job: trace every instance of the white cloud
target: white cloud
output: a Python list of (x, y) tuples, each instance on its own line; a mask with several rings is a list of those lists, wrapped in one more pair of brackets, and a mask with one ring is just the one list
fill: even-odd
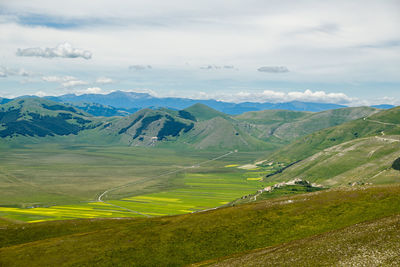
[(103, 77), (99, 77), (96, 81), (97, 84), (109, 84), (114, 82), (111, 78)]
[(48, 82), (54, 82), (59, 83), (64, 87), (70, 87), (82, 85), (87, 85), (88, 83), (88, 82), (80, 80), (75, 77), (71, 76), (44, 76), (43, 78), (42, 76), (42, 80)]
[(303, 92), (289, 92), (287, 95), (288, 99), (303, 101), (318, 102), (340, 103), (348, 103), (354, 100), (343, 93), (327, 93), (324, 91), (316, 91), (314, 92), (310, 90), (306, 90)]
[(99, 94), (103, 93), (102, 89), (98, 87), (92, 87), (88, 88), (86, 90), (80, 91), (78, 91), (82, 94)]
[(154, 97), (160, 97), (158, 93), (155, 91), (151, 89), (147, 88), (134, 88), (136, 89), (131, 89), (123, 90), (121, 91), (128, 92), (141, 93), (145, 93), (150, 95)]
[(67, 81), (62, 83), (62, 86), (67, 87), (72, 87), (82, 85), (86, 85), (89, 83), (81, 80), (70, 80), (72, 81)]
[(64, 58), (76, 58), (80, 57), (85, 59), (89, 59), (92, 57), (92, 53), (89, 51), (76, 48), (73, 48), (70, 43), (65, 42), (65, 43), (60, 44), (53, 48), (45, 48), (45, 49), (38, 47), (21, 49), (19, 47), (16, 53), (17, 56), (26, 57), (34, 57), (53, 58), (57, 57)]
[[(96, 9), (90, 1), (19, 0), (15, 1), (2, 1), (1, 8), (5, 10), (0, 16), (1, 25), (0, 48), (2, 61), (15, 66), (22, 63), (24, 68), (43, 73), (51, 73), (55, 70), (62, 75), (79, 72), (79, 77), (96, 77), (105, 73), (118, 80), (118, 89), (142, 87), (157, 88), (161, 92), (173, 89), (182, 94), (189, 91), (203, 90), (208, 94), (217, 89), (223, 91), (231, 90), (234, 95), (242, 88), (295, 88), (325, 88), (336, 88), (349, 95), (368, 97), (386, 95), (398, 97), (400, 50), (398, 28), (400, 21), (398, 0), (378, 1), (373, 0), (335, 1), (250, 0), (192, 1), (173, 0), (169, 1), (149, 1), (144, 4), (140, 1), (108, 0), (96, 0)], [(66, 39), (77, 47), (87, 49), (96, 56), (89, 60), (40, 60), (30, 57), (15, 57), (16, 48), (39, 47), (39, 54), (45, 54), (46, 47), (53, 49), (56, 44)], [(239, 67), (241, 71), (199, 71), (199, 66), (206, 66), (216, 61), (220, 67), (227, 64)], [(287, 66), (290, 72), (275, 75), (258, 72), (257, 68), (266, 65)], [(144, 63), (158, 67), (152, 71), (137, 71), (133, 80), (127, 68), (131, 63)], [(19, 89), (19, 84), (7, 85), (9, 92)], [(378, 90), (380, 82), (388, 83), (386, 91)], [(146, 64), (131, 69), (147, 69)], [(189, 61), (192, 68), (183, 65)], [(359, 86), (349, 87), (356, 82)], [(236, 88), (230, 89), (234, 83)]]
[(331, 103), (340, 104), (349, 104), (353, 102), (358, 101), (358, 99), (350, 97), (343, 93), (328, 93), (324, 91), (317, 91), (305, 90), (304, 92), (296, 91), (288, 92), (284, 92), (269, 90), (265, 90), (260, 92), (255, 92), (241, 91), (236, 93), (224, 94), (207, 94), (203, 92), (197, 96), (198, 98), (207, 99), (211, 98), (223, 101), (240, 103), (238, 102), (270, 102), (274, 103), (283, 102), (299, 101), (306, 102)]
[(34, 94), (35, 95), (39, 97), (43, 97), (49, 95), (43, 91), (39, 91)]
[(74, 90), (74, 92), (76, 95), (91, 94), (106, 94), (111, 93), (107, 91), (103, 91), (102, 88), (98, 87), (89, 87), (85, 89), (82, 89)]
[(19, 76), (26, 77), (31, 76), (34, 74), (31, 72), (29, 72), (22, 68), (12, 68), (1, 66), (0, 67), (0, 77), (4, 77), (3, 78), (10, 76)]
[(58, 82), (58, 83), (70, 81), (75, 80), (77, 80), (78, 79), (72, 76), (61, 76), (63, 77), (57, 76), (43, 76), (42, 79), (43, 81), (52, 82)]
[(211, 70), (228, 69), (234, 69), (236, 68), (232, 65), (206, 65), (201, 67), (200, 68), (200, 69), (207, 70)]
[(133, 70), (137, 71), (149, 69), (152, 69), (152, 66), (150, 65), (130, 65), (129, 68), (129, 70)]
[(260, 72), (273, 73), (284, 73), (289, 72), (288, 68), (285, 66), (264, 66), (259, 68), (256, 70)]

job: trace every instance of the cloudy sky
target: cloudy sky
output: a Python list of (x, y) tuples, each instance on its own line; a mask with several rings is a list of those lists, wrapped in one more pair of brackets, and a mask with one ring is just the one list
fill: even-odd
[(91, 1), (71, 0), (67, 1), (49, 0), (0, 0), (0, 97), (10, 97), (28, 94), (45, 95), (57, 95), (69, 93), (105, 93), (116, 90), (147, 92), (157, 96), (178, 96), (196, 98), (212, 98), (229, 101), (281, 102), (294, 100), (337, 103), (353, 105), (387, 103), (400, 105), (400, 0), (335, 0), (329, 1), (309, 0), (204, 0), (200, 1), (184, 0), (149, 0), (145, 1), (101, 0)]

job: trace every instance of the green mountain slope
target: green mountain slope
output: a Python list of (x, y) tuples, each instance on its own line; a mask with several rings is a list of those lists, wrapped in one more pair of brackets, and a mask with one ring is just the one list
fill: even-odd
[(48, 136), (77, 134), (81, 131), (94, 128), (99, 125), (98, 121), (88, 114), (74, 107), (50, 101), (37, 98), (25, 98), (15, 100), (0, 106), (0, 137), (10, 139), (18, 136), (33, 137), (44, 137)]
[(397, 254), (400, 250), (400, 215), (395, 215), (389, 217), (359, 224), (312, 237), (291, 242), (285, 244), (247, 252), (225, 258), (207, 261), (202, 263), (196, 264), (193, 266), (266, 266), (292, 266), (294, 258), (297, 266), (320, 266), (321, 264), (325, 266), (400, 266), (400, 259)]
[(94, 116), (102, 116), (106, 117), (119, 116), (128, 116), (130, 113), (127, 111), (109, 106), (99, 104), (95, 103), (71, 103), (71, 105), (90, 114)]
[(285, 162), (293, 162), (304, 159), (312, 155), (325, 149), (345, 142), (364, 137), (379, 136), (383, 134), (390, 135), (396, 135), (400, 134), (400, 124), (396, 124), (400, 119), (400, 106), (392, 109), (383, 111), (366, 117), (355, 120), (333, 127), (321, 130), (300, 138), (293, 142), (289, 145), (273, 153), (269, 158), (270, 160)]
[[(0, 115), (0, 136), (10, 138), (22, 136), (34, 137), (65, 136), (61, 138), (57, 138), (57, 142), (130, 145), (137, 146), (174, 146), (201, 149), (210, 149), (273, 150), (295, 138), (312, 132), (356, 118), (369, 115), (377, 111), (372, 108), (347, 108), (316, 113), (287, 111), (278, 110), (246, 113), (240, 116), (232, 117), (201, 104), (196, 104), (184, 110), (179, 111), (162, 108), (157, 110), (145, 109), (126, 117), (94, 117), (75, 107), (37, 98), (27, 98), (15, 100), (1, 106)], [(102, 112), (106, 112), (104, 107), (83, 106), (93, 113), (99, 108)], [(360, 122), (376, 124), (376, 122), (366, 120)], [(394, 126), (388, 123), (382, 125), (390, 128)], [(342, 135), (343, 140), (351, 140)], [(36, 138), (35, 142), (40, 142), (41, 138)], [(284, 153), (289, 156), (294, 153)], [(296, 145), (296, 149), (303, 149)]]
[(378, 110), (370, 107), (357, 107), (353, 108), (344, 108), (314, 113), (310, 112), (301, 112), (281, 110), (270, 110), (255, 112), (250, 112), (234, 117), (239, 121), (241, 121), (251, 134), (259, 138), (270, 141), (275, 141), (279, 140), (285, 142), (293, 140), (299, 137), (307, 135), (322, 129), (342, 124), (349, 121), (369, 116), (379, 111)]
[(269, 144), (250, 135), (237, 123), (233, 120), (220, 117), (216, 117), (212, 119), (196, 123), (192, 130), (183, 135), (180, 141), (192, 145), (198, 149), (221, 149), (225, 148), (230, 149), (258, 150), (275, 148), (274, 144)]
[(274, 176), (267, 178), (267, 180), (285, 181), (295, 178), (300, 178), (330, 186), (345, 185), (355, 183), (371, 183), (375, 184), (390, 183), (396, 183), (400, 182), (400, 172), (392, 168), (394, 161), (400, 157), (400, 135), (390, 136), (383, 135), (379, 136), (360, 138), (327, 148), (307, 158), (283, 171), (283, 172)]
[[(357, 189), (342, 189), (330, 190), (304, 195), (298, 195), (288, 198), (281, 198), (204, 212), (175, 216), (138, 219), (103, 220), (77, 220), (6, 226), (0, 228), (0, 266), (52, 266), (58, 264), (81, 266), (90, 265), (115, 266), (180, 266), (226, 256), (255, 249), (268, 247), (321, 234), (360, 223), (399, 214), (400, 210), (400, 185), (392, 185), (383, 187), (365, 187)], [(363, 246), (356, 243), (355, 256), (363, 257)], [(325, 255), (314, 255), (316, 262), (319, 258), (323, 262)], [(389, 228), (394, 234), (398, 236), (398, 228)], [(377, 231), (378, 238), (385, 238), (385, 234), (379, 235)]]
[(298, 120), (300, 120), (315, 113), (310, 112), (292, 111), (286, 110), (266, 110), (262, 111), (253, 111), (244, 113), (240, 115), (233, 117), (237, 120), (247, 122), (255, 124), (268, 125), (273, 125), (277, 123), (286, 123)]
[(209, 107), (203, 104), (197, 103), (183, 110), (187, 112), (188, 112), (194, 116), (198, 121), (202, 121), (212, 119), (217, 117), (228, 118), (230, 116), (226, 114)]
[(193, 120), (186, 119), (178, 116), (174, 116), (173, 112), (162, 110), (143, 109), (130, 116), (109, 122), (102, 131), (106, 133), (120, 137), (120, 142), (131, 145), (156, 145), (158, 141), (174, 140), (183, 133), (189, 131), (193, 128), (194, 124)]
[(376, 109), (368, 107), (356, 107), (354, 108), (346, 108), (331, 110), (315, 113), (294, 122), (285, 124), (281, 126), (275, 130), (274, 135), (287, 140), (292, 140), (297, 138), (301, 136), (307, 135), (322, 129), (342, 124), (346, 122), (365, 117), (378, 112)]

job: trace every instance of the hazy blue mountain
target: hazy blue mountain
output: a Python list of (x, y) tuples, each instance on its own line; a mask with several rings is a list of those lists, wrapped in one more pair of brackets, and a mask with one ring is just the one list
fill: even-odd
[(393, 105), (385, 104), (382, 104), (378, 105), (374, 105), (370, 107), (381, 109), (390, 109), (396, 107)]
[(124, 109), (132, 113), (143, 108), (158, 108), (162, 107), (179, 110), (187, 108), (197, 103), (201, 103), (226, 114), (236, 115), (244, 113), (243, 112), (276, 109), (281, 109), (297, 111), (311, 111), (315, 112), (346, 107), (342, 105), (323, 103), (314, 103), (294, 101), (285, 103), (256, 103), (250, 102), (236, 103), (232, 103), (214, 100), (200, 100), (185, 98), (178, 98), (168, 97), (162, 98), (154, 97), (146, 93), (116, 91), (109, 94), (85, 94), (81, 95), (69, 94), (56, 97), (45, 97), (48, 99), (59, 102), (74, 103), (95, 103), (110, 106), (119, 109)]
[(11, 99), (3, 98), (0, 97), (0, 104), (4, 104), (7, 103), (11, 101)]

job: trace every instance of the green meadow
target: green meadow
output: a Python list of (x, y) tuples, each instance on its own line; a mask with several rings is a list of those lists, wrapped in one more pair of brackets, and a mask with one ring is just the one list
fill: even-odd
[(261, 187), (262, 183), (258, 180), (247, 180), (248, 172), (239, 172), (237, 173), (186, 173), (182, 179), (183, 185), (179, 188), (166, 191), (124, 198), (120, 200), (112, 200), (108, 202), (119, 206), (125, 207), (149, 215), (168, 215), (188, 213), (212, 208), (222, 206), (246, 194), (253, 193)]
[[(244, 195), (253, 193), (264, 185), (261, 179), (268, 170), (257, 168), (244, 170), (237, 167), (251, 163), (264, 156), (266, 152), (237, 152), (213, 161), (207, 161), (220, 156), (230, 151), (208, 151), (176, 150), (157, 148), (74, 145), (41, 144), (15, 147), (0, 152), (0, 217), (13, 221), (34, 222), (82, 218), (157, 216), (190, 213), (222, 206)], [(104, 203), (98, 201), (98, 196), (103, 192), (117, 187), (103, 197)]]

